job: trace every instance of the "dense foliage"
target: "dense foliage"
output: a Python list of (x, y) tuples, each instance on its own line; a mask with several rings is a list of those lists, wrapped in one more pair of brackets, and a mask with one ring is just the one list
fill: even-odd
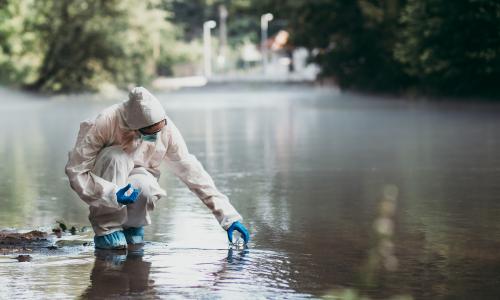
[(130, 83), (144, 83), (155, 74), (156, 62), (163, 58), (161, 43), (174, 43), (175, 39), (172, 26), (165, 21), (166, 13), (162, 10), (155, 8), (155, 1), (114, 0), (49, 1), (37, 1), (33, 0), (17, 1), (11, 0), (2, 2), (0, 25), (0, 78), (5, 82), (17, 83), (34, 90), (61, 92), (97, 89), (102, 82), (111, 82), (119, 86), (125, 86)]
[(341, 87), (346, 88), (350, 87), (373, 90), (398, 90), (408, 81), (398, 62), (394, 60), (392, 51), (398, 26), (397, 14), (400, 5), (399, 0), (385, 1), (364, 1), (339, 0), (335, 1), (302, 1), (294, 2), (296, 6), (290, 11), (301, 12), (291, 19), (292, 41), (295, 45), (302, 45), (312, 49), (317, 49), (317, 54), (313, 59), (322, 66), (322, 75), (333, 77)]
[(394, 52), (396, 59), (404, 65), (405, 72), (416, 80), (415, 85), (435, 93), (459, 95), (472, 95), (479, 94), (489, 96), (500, 95), (500, 88), (498, 84), (500, 77), (500, 2), (489, 0), (458, 0), (454, 1), (432, 0), (410, 0), (400, 17), (403, 27)]
[(428, 93), (444, 95), (463, 96), (475, 95), (492, 97), (500, 95), (500, 88), (497, 82), (500, 76), (500, 2), (495, 0), (459, 0), (455, 1), (439, 0), (317, 0), (311, 1), (300, 0), (289, 2), (288, 7), (291, 22), (290, 27), (294, 44), (316, 49), (317, 54), (313, 59), (322, 66), (322, 76), (333, 77), (341, 87), (388, 91), (397, 91), (410, 88)]

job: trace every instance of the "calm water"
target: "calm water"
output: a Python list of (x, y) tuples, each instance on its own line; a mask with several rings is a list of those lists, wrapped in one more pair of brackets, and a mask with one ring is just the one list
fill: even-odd
[[(500, 107), (492, 104), (428, 103), (375, 99), (340, 93), (335, 90), (300, 87), (269, 89), (239, 87), (231, 89), (212, 89), (156, 94), (185, 137), (192, 153), (196, 155), (242, 215), (252, 234), (251, 246), (246, 250), (229, 250), (224, 232), (201, 202), (166, 170), (159, 181), (170, 192), (153, 215), (153, 223), (146, 231), (147, 244), (143, 255), (95, 254), (91, 247), (76, 247), (62, 255), (35, 255), (32, 262), (20, 263), (7, 256), (0, 256), (0, 298), (127, 298), (315, 298), (351, 292), (376, 299), (402, 295), (419, 299), (499, 299), (500, 292)], [(82, 96), (47, 100), (0, 90), (0, 228), (50, 228), (58, 219), (81, 226), (88, 225), (86, 206), (70, 189), (64, 174), (67, 153), (74, 143), (79, 121), (93, 116), (114, 101), (94, 101)]]

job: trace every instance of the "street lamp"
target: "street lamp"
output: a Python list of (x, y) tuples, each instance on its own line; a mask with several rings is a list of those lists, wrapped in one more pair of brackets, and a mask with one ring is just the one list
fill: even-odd
[(220, 68), (224, 71), (225, 71), (226, 58), (227, 50), (227, 34), (226, 23), (228, 15), (228, 11), (224, 5), (219, 5), (219, 51), (217, 59), (218, 64)]
[(216, 23), (214, 20), (210, 20), (203, 23), (203, 32), (204, 54), (204, 73), (207, 78), (211, 76), (212, 75), (211, 64), (211, 29), (212, 29), (216, 27)]
[(263, 70), (265, 75), (267, 73), (268, 57), (268, 53), (266, 45), (266, 43), (268, 36), (268, 24), (272, 19), (273, 21), (273, 14), (269, 13), (268, 13), (261, 15), (261, 51), (263, 59)]

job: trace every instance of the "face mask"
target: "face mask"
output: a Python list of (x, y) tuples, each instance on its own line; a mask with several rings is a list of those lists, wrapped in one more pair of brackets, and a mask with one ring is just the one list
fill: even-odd
[(144, 135), (146, 134), (141, 134), (141, 137), (143, 141), (152, 142), (156, 142), (157, 138), (157, 133), (153, 133), (155, 134)]

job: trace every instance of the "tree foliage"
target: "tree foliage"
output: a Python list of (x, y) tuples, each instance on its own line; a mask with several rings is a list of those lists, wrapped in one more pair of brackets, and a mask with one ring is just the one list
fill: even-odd
[(95, 87), (102, 81), (110, 81), (122, 86), (128, 83), (143, 83), (154, 71), (155, 47), (159, 48), (159, 36), (155, 36), (161, 30), (167, 30), (162, 11), (150, 8), (148, 2), (109, 0), (87, 0), (83, 1), (42, 1), (35, 4), (36, 17), (32, 25), (33, 30), (45, 40), (43, 61), (38, 71), (38, 79), (30, 85), (37, 90), (51, 90), (55, 91), (68, 90), (74, 91), (82, 88)]
[(316, 53), (313, 60), (321, 66), (323, 77), (333, 77), (342, 88), (356, 88), (370, 90), (398, 90), (405, 86), (408, 79), (403, 73), (399, 63), (393, 59), (392, 47), (395, 42), (395, 36), (397, 29), (397, 16), (399, 8), (404, 2), (397, 0), (387, 1), (377, 0), (369, 1), (361, 0), (357, 1), (347, 0), (319, 0), (315, 1), (294, 1), (290, 10), (294, 15), (291, 19), (290, 28), (292, 35), (292, 43), (297, 46), (306, 46)]
[(183, 32), (183, 37), (188, 41), (199, 38), (202, 34), (203, 22), (209, 20), (215, 20), (219, 23), (220, 17), (219, 10), (222, 5), (227, 11), (228, 15), (227, 24), (227, 28), (229, 39), (229, 45), (237, 46), (249, 38), (254, 42), (259, 42), (260, 22), (260, 16), (266, 9), (270, 3), (277, 4), (272, 6), (279, 9), (280, 6), (275, 1), (261, 0), (163, 0), (163, 8), (171, 13), (168, 19), (179, 27)]
[(500, 95), (500, 88), (496, 82), (500, 76), (500, 2), (493, 0), (459, 0), (455, 1), (435, 0), (299, 0), (288, 3), (287, 11), (291, 21), (290, 26), (293, 42), (296, 46), (306, 46), (317, 54), (312, 59), (322, 67), (322, 76), (333, 77), (341, 87), (347, 88), (352, 87), (367, 90), (398, 91), (410, 88), (428, 93), (444, 95), (463, 96), (475, 95), (492, 97)]
[(466, 95), (481, 94), (489, 96), (499, 95), (498, 79), (500, 78), (500, 2), (488, 0), (457, 0), (452, 2), (441, 0), (410, 0), (401, 16), (402, 25), (404, 26), (394, 52), (397, 60), (404, 64), (406, 73), (416, 79), (419, 86), (433, 92), (457, 95)]
[(0, 5), (0, 81), (11, 84), (16, 83), (25, 84), (37, 78), (35, 68), (41, 63), (41, 56), (37, 53), (40, 46), (40, 37), (34, 33), (25, 31), (26, 24), (33, 16), (31, 8), (34, 3), (31, 1), (3, 1)]
[[(158, 1), (109, 0), (88, 0), (74, 1), (70, 0), (52, 1), (15, 1), (11, 0), (1, 9), (0, 34), (6, 37), (1, 44), (2, 77), (8, 81), (21, 83), (31, 89), (54, 92), (78, 91), (98, 88), (102, 82), (110, 82), (120, 86), (131, 84), (142, 84), (155, 74), (156, 62), (162, 54), (159, 52), (166, 49), (159, 44), (175, 41), (172, 26), (165, 20), (166, 12), (157, 8)], [(18, 65), (18, 58), (32, 63)], [(8, 18), (15, 16), (14, 20)]]

